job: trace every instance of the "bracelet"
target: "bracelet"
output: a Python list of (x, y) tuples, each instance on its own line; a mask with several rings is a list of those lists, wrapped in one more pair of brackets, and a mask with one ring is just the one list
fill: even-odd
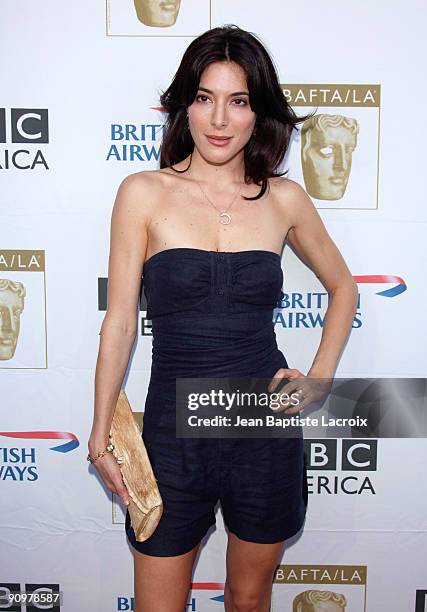
[[(110, 441), (107, 445), (105, 449), (106, 450), (100, 451), (98, 452), (97, 457), (93, 458), (89, 455), (91, 454), (89, 452), (87, 456), (87, 460), (91, 463), (95, 463), (99, 458), (103, 457), (106, 453), (107, 452), (113, 453), (113, 452), (115, 448), (114, 444)], [(111, 438), (111, 435), (109, 435), (109, 438)]]
[[(95, 463), (99, 458), (103, 457), (106, 453), (107, 452), (112, 453), (117, 463), (120, 465), (125, 462), (124, 461), (124, 457), (122, 456), (116, 457), (116, 456), (113, 452), (115, 449), (115, 445), (110, 441), (104, 450), (97, 453), (97, 457), (93, 458), (90, 455), (88, 452), (87, 459), (90, 463)], [(111, 433), (109, 436), (110, 440), (111, 438)]]

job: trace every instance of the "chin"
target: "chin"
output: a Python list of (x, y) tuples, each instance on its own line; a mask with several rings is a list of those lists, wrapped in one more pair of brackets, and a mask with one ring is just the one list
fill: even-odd
[(232, 149), (225, 147), (224, 148), (220, 147), (214, 149), (205, 147), (201, 147), (203, 148), (199, 148), (200, 153), (206, 158), (219, 159), (217, 158), (223, 159), (231, 157), (238, 151), (234, 148)]

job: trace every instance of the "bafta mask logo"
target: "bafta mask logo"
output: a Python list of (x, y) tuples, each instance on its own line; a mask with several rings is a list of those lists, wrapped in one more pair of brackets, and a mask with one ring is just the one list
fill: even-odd
[(344, 612), (347, 604), (347, 600), (345, 596), (341, 594), (328, 591), (310, 590), (300, 593), (294, 598), (293, 605), (293, 612)]
[(180, 7), (180, 0), (134, 0), (134, 3), (137, 15), (139, 21), (145, 25), (153, 27), (169, 27), (174, 25), (176, 21)]
[(301, 162), (306, 190), (311, 196), (321, 200), (338, 200), (342, 198), (346, 190), (351, 168), (353, 152), (357, 144), (357, 135), (359, 131), (359, 125), (355, 119), (339, 115), (318, 114), (305, 121), (301, 129)]
[(14, 356), (17, 344), (20, 326), (20, 316), (24, 308), (25, 289), (23, 283), (5, 279), (0, 279), (0, 360), (9, 360)]

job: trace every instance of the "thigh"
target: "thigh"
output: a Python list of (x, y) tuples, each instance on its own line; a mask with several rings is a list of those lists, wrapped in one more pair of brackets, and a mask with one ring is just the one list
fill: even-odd
[(183, 612), (186, 608), (191, 581), (193, 566), (200, 544), (199, 542), (192, 550), (181, 555), (166, 557), (157, 557), (144, 554), (132, 548), (134, 560), (134, 595), (135, 599), (134, 612)]
[(226, 566), (227, 570), (226, 587), (230, 601), (235, 605), (241, 604), (242, 609), (249, 609), (250, 605), (263, 609), (268, 610), (270, 605), (272, 585), (276, 568), (279, 563), (284, 551), (284, 541), (271, 544), (265, 544), (255, 543), (239, 539), (234, 533), (229, 532), (226, 556)]

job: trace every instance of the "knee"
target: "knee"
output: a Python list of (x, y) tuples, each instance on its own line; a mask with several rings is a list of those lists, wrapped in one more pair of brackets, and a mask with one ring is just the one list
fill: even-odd
[(232, 612), (267, 612), (270, 610), (271, 588), (261, 589), (257, 592), (252, 591), (247, 588), (245, 589), (239, 589), (233, 588), (226, 584), (225, 587), (225, 603), (228, 603), (226, 610)]

